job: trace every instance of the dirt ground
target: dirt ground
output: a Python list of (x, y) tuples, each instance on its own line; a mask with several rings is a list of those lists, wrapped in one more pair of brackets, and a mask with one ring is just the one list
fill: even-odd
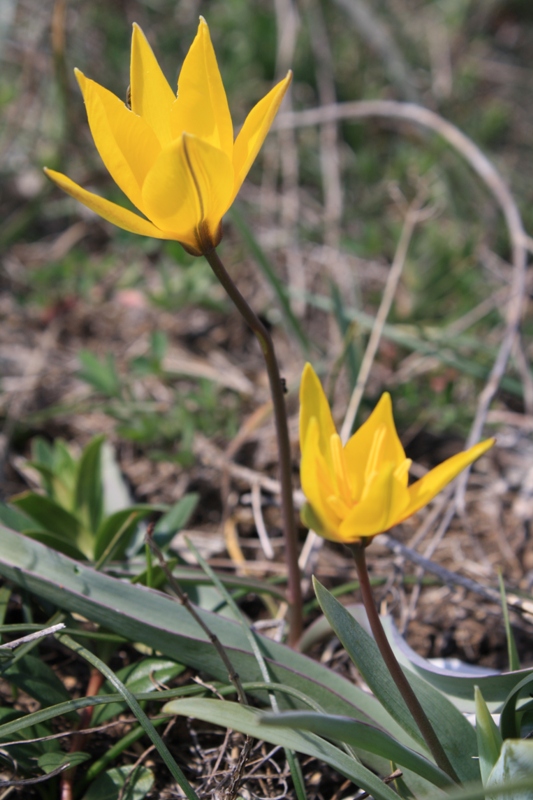
[[(269, 479), (276, 479), (275, 439), (271, 415), (256, 412), (268, 401), (266, 378), (256, 344), (235, 312), (185, 308), (175, 314), (151, 308), (140, 293), (125, 293), (112, 287), (96, 286), (90, 298), (43, 309), (21, 307), (9, 291), (0, 292), (0, 306), (4, 323), (0, 354), (4, 367), (2, 406), (8, 422), (3, 455), (4, 499), (32, 485), (34, 477), (26, 462), (31, 435), (60, 436), (81, 449), (95, 433), (105, 433), (114, 447), (120, 467), (137, 501), (171, 503), (191, 489), (200, 493), (199, 509), (189, 525), (190, 531), (215, 566), (261, 577), (285, 572), (276, 493), (268, 490)], [(437, 564), (484, 587), (496, 587), (501, 569), (508, 591), (526, 598), (531, 594), (533, 562), (530, 522), (533, 511), (531, 417), (504, 408), (489, 413), (489, 430), (497, 435), (497, 446), (479, 461), (470, 477), (464, 514), (456, 514), (444, 535), (439, 526), (443, 511), (437, 515), (439, 501), (392, 533), (395, 538)], [(147, 352), (150, 332), (156, 328), (166, 333), (169, 343), (164, 365), (178, 374), (174, 381), (152, 375), (134, 379), (135, 396), (157, 402), (158, 413), (165, 416), (176, 397), (176, 388), (185, 390), (194, 377), (204, 375), (239, 393), (245, 419), (233, 443), (221, 436), (209, 440), (199, 433), (193, 446), (194, 462), (183, 466), (174, 458), (153, 460), (146, 448), (117, 436), (115, 420), (99, 408), (105, 405), (79, 377), (78, 352), (84, 347), (99, 355), (114, 354), (120, 372), (126, 370), (129, 358)], [(393, 555), (377, 536), (368, 553), (371, 575), (384, 581), (376, 590), (379, 603), (392, 613), (411, 646), (424, 657), (454, 657), (503, 670), (507, 666), (505, 638), (500, 605), (457, 585), (441, 585), (435, 575), (424, 574), (437, 585), (419, 585), (423, 572), (404, 556)], [(303, 574), (313, 573), (330, 587), (356, 579), (349, 555), (340, 546), (318, 543)], [(404, 446), (423, 472), (462, 447), (460, 441), (415, 434)], [(263, 496), (263, 513), (275, 556), (267, 559), (258, 541), (250, 496), (250, 476), (263, 475), (268, 487)], [(512, 620), (524, 665), (533, 663), (532, 616), (512, 610)], [(293, 365), (286, 373), (291, 391), (288, 400), (296, 486), (297, 482), (297, 407), (294, 389), (299, 378)], [(281, 363), (291, 364), (292, 355), (288, 341), (276, 334)], [(244, 268), (245, 284), (262, 301), (260, 284), (254, 285), (253, 273)], [(157, 281), (157, 264), (146, 262), (148, 281)], [(221, 529), (223, 503), (229, 510), (229, 522)], [(221, 493), (228, 467), (231, 478), (224, 498)], [(11, 258), (28, 257), (22, 245)], [(387, 378), (383, 366), (375, 381)], [(357, 600), (357, 593), (344, 598), (346, 602)], [(223, 454), (229, 445), (232, 449), (229, 459)], [(301, 529), (302, 547), (307, 532)]]

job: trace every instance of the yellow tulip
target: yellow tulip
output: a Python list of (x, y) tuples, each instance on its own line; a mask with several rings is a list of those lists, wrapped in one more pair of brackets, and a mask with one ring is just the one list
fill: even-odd
[(191, 253), (198, 255), (211, 251), (221, 241), (221, 219), (232, 204), (267, 134), (291, 80), (291, 73), (274, 87), (251, 111), (235, 140), (227, 99), (206, 22), (200, 17), (198, 32), (183, 63), (178, 82), (177, 96), (170, 87), (140, 27), (133, 26), (130, 81), (128, 104), (77, 70), (76, 75), (85, 101), (89, 124), (96, 147), (111, 176), (131, 202), (146, 218), (86, 190), (61, 173), (46, 168), (47, 174), (65, 191), (102, 217), (127, 231), (156, 238), (178, 240)]
[(391, 399), (389, 393), (384, 393), (371, 415), (344, 446), (336, 430), (328, 402), (320, 382), (311, 365), (307, 364), (304, 369), (300, 391), (300, 405), (301, 480), (303, 492), (308, 501), (302, 512), (302, 522), (325, 538), (349, 544), (385, 531), (405, 520), (428, 503), (465, 468), (492, 446), (495, 439), (488, 439), (448, 459), (409, 486), (408, 477), (411, 461), (406, 457), (394, 424)]

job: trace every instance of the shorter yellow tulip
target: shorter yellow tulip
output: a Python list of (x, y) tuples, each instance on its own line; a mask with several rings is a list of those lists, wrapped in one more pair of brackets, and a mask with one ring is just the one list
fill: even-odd
[(408, 477), (411, 461), (406, 457), (394, 424), (391, 399), (389, 393), (384, 393), (371, 415), (344, 446), (336, 430), (329, 405), (319, 379), (310, 364), (306, 364), (301, 381), (300, 405), (301, 484), (308, 502), (302, 511), (302, 522), (327, 539), (349, 544), (385, 531), (400, 523), (427, 504), (464, 469), (493, 445), (495, 439), (488, 439), (448, 459), (409, 486)]
[(228, 103), (206, 22), (201, 16), (198, 32), (182, 65), (176, 95), (169, 85), (142, 31), (136, 24), (133, 28), (130, 79), (127, 104), (106, 89), (76, 70), (76, 75), (85, 101), (89, 124), (96, 147), (111, 176), (143, 217), (82, 188), (65, 175), (49, 169), (44, 170), (62, 189), (102, 217), (127, 231), (161, 239), (177, 240), (193, 255), (202, 255), (214, 249), (221, 240), (221, 219), (233, 202), (269, 130), (291, 80), (291, 72), (258, 102), (247, 117), (235, 141)]

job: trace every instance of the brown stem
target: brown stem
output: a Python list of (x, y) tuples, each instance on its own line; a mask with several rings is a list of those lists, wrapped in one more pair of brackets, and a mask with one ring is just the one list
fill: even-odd
[(269, 333), (242, 295), (226, 270), (215, 249), (203, 253), (213, 271), (242, 316), (259, 341), (267, 369), (274, 412), (280, 467), (280, 477), (283, 524), (288, 572), (288, 598), (290, 618), (289, 644), (294, 647), (300, 639), (303, 624), (301, 587), (292, 489), (291, 460), (290, 445), (283, 388), (273, 343)]
[(459, 779), (444, 750), (431, 724), (397, 660), (386, 636), (374, 601), (365, 558), (365, 547), (361, 540), (350, 545), (354, 558), (359, 579), (363, 602), (374, 638), (386, 665), (438, 766), (444, 771), (455, 781), (459, 783)]

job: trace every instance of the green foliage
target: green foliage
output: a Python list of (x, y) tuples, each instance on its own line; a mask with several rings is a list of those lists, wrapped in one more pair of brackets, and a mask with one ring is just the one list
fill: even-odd
[(110, 769), (93, 782), (90, 788), (83, 796), (82, 800), (141, 800), (151, 791), (155, 779), (153, 771), (141, 765), (137, 766), (131, 765)]
[(509, 610), (508, 608), (505, 587), (502, 574), (500, 569), (498, 574), (504, 622), (506, 634), (508, 652), (509, 666), (509, 671), (516, 671), (520, 669), (520, 662), (516, 644), (510, 622)]
[(153, 459), (174, 459), (185, 466), (193, 462), (192, 446), (196, 432), (209, 436), (221, 433), (230, 439), (238, 430), (239, 399), (232, 391), (224, 390), (208, 379), (201, 379), (196, 382), (188, 381), (175, 388), (176, 399), (162, 416), (158, 401), (136, 400), (134, 386), (138, 379), (153, 376), (173, 387), (182, 377), (164, 369), (163, 361), (168, 345), (167, 336), (161, 331), (153, 331), (148, 354), (130, 359), (125, 375), (119, 374), (114, 357), (109, 353), (102, 359), (88, 351), (80, 351), (79, 356), (82, 366), (78, 376), (107, 400), (103, 410), (117, 421), (117, 434), (147, 449)]
[(102, 360), (89, 351), (81, 350), (78, 355), (82, 367), (78, 376), (90, 385), (98, 392), (110, 398), (121, 398), (121, 383), (117, 371), (114, 357), (108, 353)]
[[(401, 797), (445, 797), (450, 790), (450, 779), (433, 765), (380, 662), (373, 640), (331, 594), (317, 584), (318, 599), (332, 626), (376, 696), (371, 697), (328, 668), (267, 638), (243, 629), (243, 623), (197, 609), (199, 614), (222, 644), (249, 697), (261, 705), (269, 701), (267, 691), (274, 694), (280, 710), (269, 718), (257, 710), (229, 700), (195, 696), (211, 690), (203, 686), (183, 687), (156, 693), (154, 679), (167, 682), (184, 671), (184, 665), (203, 670), (223, 698), (236, 692), (219, 657), (183, 607), (162, 594), (149, 592), (81, 565), (73, 572), (63, 556), (3, 528), (1, 532), (3, 547), (0, 574), (21, 581), (44, 602), (68, 606), (94, 622), (156, 648), (162, 653), (113, 674), (90, 653), (62, 634), (62, 642), (104, 670), (109, 683), (96, 698), (72, 700), (44, 675), (48, 667), (28, 664), (14, 673), (34, 678), (15, 678), (29, 694), (39, 693), (42, 710), (26, 716), (9, 714), (0, 719), (0, 742), (30, 736), (39, 725), (44, 730), (56, 716), (81, 707), (81, 702), (99, 704), (98, 720), (107, 719), (122, 709), (124, 704), (158, 698), (167, 702), (164, 711), (218, 724), (320, 759), (381, 800), (391, 800), (396, 794), (373, 774), (389, 772), (389, 759), (402, 767), (403, 779), (395, 786)], [(478, 692), (478, 734), (446, 698), (446, 693), (408, 672), (414, 690), (431, 717), (457, 771), (466, 781), (475, 779), (478, 767), (472, 756), (479, 755), (482, 778), (498, 785), (499, 742), (504, 741), (502, 768), (507, 779), (524, 778), (524, 755), (511, 745), (518, 731), (509, 723), (522, 724), (530, 701), (517, 707), (518, 696), (529, 697), (532, 675), (518, 681), (503, 705), (501, 736), (493, 724), (487, 706)], [(104, 759), (99, 762), (99, 772), (92, 772), (87, 792), (94, 791), (92, 783), (114, 768)], [(450, 797), (479, 797), (479, 783), (466, 784), (465, 790), (451, 792)], [(268, 665), (267, 681), (262, 675), (258, 658)], [(9, 678), (13, 666), (3, 668)], [(39, 574), (31, 567), (38, 560)], [(500, 676), (489, 676), (494, 685)]]
[(158, 505), (138, 504), (108, 513), (105, 507), (105, 476), (102, 470), (102, 450), (104, 436), (96, 436), (76, 459), (64, 441), (56, 440), (52, 445), (39, 436), (33, 442), (33, 458), (30, 464), (40, 473), (44, 494), (28, 490), (11, 499), (12, 505), (0, 504), (0, 521), (33, 538), (76, 559), (97, 561), (100, 565), (112, 558), (122, 558), (137, 530), (140, 522), (151, 514), (164, 512), (159, 524), (158, 536), (163, 546), (167, 546), (173, 535), (185, 525), (196, 507), (199, 497), (195, 494), (186, 495), (172, 507)]
[(498, 728), (493, 720), (479, 687), (475, 686), (475, 691), (476, 713), (476, 733), (478, 745), (479, 763), (482, 780), (485, 786), (489, 776), (500, 755), (503, 741)]
[[(354, 385), (383, 281), (373, 279), (394, 257), (407, 204), (423, 189), (436, 215), (417, 227), (403, 273), (401, 289), (384, 333), (392, 355), (377, 355), (392, 373), (409, 353), (432, 360), (434, 368), (395, 387), (399, 422), (408, 417), (438, 433), (454, 426), (462, 435), (470, 423), (477, 394), (496, 358), (501, 303), (460, 334), (453, 331), (454, 324), (508, 281), (509, 239), (493, 199), (449, 144), (408, 124), (362, 120), (336, 125), (343, 213), (338, 222), (324, 224), (323, 126), (296, 131), (298, 216), (291, 230), (302, 257), (309, 313), (302, 319), (294, 312), (287, 268), (284, 207), (274, 189), (291, 184), (275, 138), (252, 168), (241, 217), (225, 220), (225, 241), (233, 266), (250, 257), (259, 267), (267, 284), (265, 315), (274, 328), (281, 323), (303, 353), (317, 351), (338, 376), (346, 365), (350, 387)], [(121, 204), (129, 203), (109, 181), (88, 135), (82, 102), (70, 72), (73, 64), (125, 100), (128, 82), (130, 31), (124, 17), (142, 24), (172, 85), (197, 26), (197, 5), (166, 0), (128, 0), (118, 5), (82, 1), (70, 10), (63, 59), (69, 77), (61, 109), (60, 71), (30, 5), (5, 1), (5, 30), (0, 32), (0, 105), (6, 122), (0, 137), (3, 159), (0, 242), (6, 249), (1, 293), (35, 314), (42, 328), (59, 318), (60, 340), (78, 339), (76, 307), (95, 314), (116, 289), (136, 287), (161, 313), (200, 308), (215, 316), (230, 309), (207, 264), (186, 254), (177, 242), (144, 241), (83, 216), (84, 239), (61, 252), (62, 235), (80, 218), (74, 202), (42, 188), (28, 202), (16, 182), (47, 164), (68, 166), (84, 185)], [(181, 606), (166, 598), (89, 568), (120, 559), (121, 576), (163, 589), (167, 578), (159, 566), (132, 559), (142, 536), (141, 520), (162, 513), (153, 533), (160, 547), (167, 548), (175, 532), (185, 526), (200, 498), (192, 493), (171, 508), (141, 504), (116, 510), (107, 509), (101, 437), (97, 435), (79, 457), (61, 440), (34, 439), (32, 465), (40, 475), (41, 492), (25, 492), (0, 508), (0, 572), (20, 588), (27, 616), (33, 607), (39, 619), (53, 607), (72, 609), (97, 624), (111, 653), (113, 644), (105, 629), (158, 652), (116, 673), (97, 698), (95, 720), (110, 719), (132, 700), (151, 703), (154, 687), (150, 677), (169, 682), (183, 673), (182, 663), (205, 674), (225, 699), (235, 692), (218, 655)], [(378, 799), (442, 797), (446, 781), (432, 763), (367, 634), (322, 586), (316, 589), (324, 613), (375, 694), (371, 697), (325, 667), (214, 613), (201, 613), (223, 643), (253, 702), (267, 707), (272, 696), (287, 713), (267, 722), (256, 709), (208, 696), (186, 699), (188, 687), (179, 687), (169, 710), (237, 729), (325, 761)], [(453, 121), (491, 154), (516, 192), (528, 228), (533, 224), (531, 143), (524, 140), (524, 121), (532, 103), (522, 84), (530, 69), (531, 12), (527, 0), (499, 4), (426, 0), (420, 3), (366, 4), (376, 19), (373, 29), (388, 31), (421, 102)], [(93, 390), (88, 403), (116, 420), (116, 433), (158, 458), (192, 464), (194, 435), (233, 437), (242, 418), (238, 395), (205, 380), (193, 380), (164, 370), (170, 335), (156, 328), (146, 353), (124, 359), (90, 340), (79, 350), (80, 378)], [(482, 678), (444, 675), (407, 657), (403, 661), (463, 779), (477, 778), (476, 753), (483, 781), (494, 786), (532, 772), (528, 735), (533, 727), (532, 676), (526, 671)], [(295, 30), (293, 108), (310, 108), (322, 102), (327, 71), (320, 62), (311, 22), (313, 4), (323, 15), (318, 28), (331, 52), (332, 96), (341, 102), (377, 98), (409, 99), (406, 82), (365, 30), (353, 22), (343, 3), (299, 4)], [(214, 0), (205, 7), (237, 127), (274, 78), (290, 48), (290, 26), (276, 17), (272, 4)], [(54, 733), (59, 715), (69, 720), (86, 699), (70, 700), (53, 669), (33, 652), (0, 651), (0, 674), (15, 696), (24, 691), (40, 709), (35, 715), (0, 707), (0, 737), (41, 738)], [(145, 767), (118, 766), (102, 757), (78, 788), (81, 800), (140, 800), (152, 790), (154, 773)], [(62, 765), (67, 755), (54, 740), (5, 747), (27, 776)], [(273, 588), (252, 579), (225, 577), (225, 591), (280, 597)], [(168, 563), (196, 598), (209, 580), (172, 557)], [(332, 347), (307, 324), (333, 312), (337, 327)], [(165, 409), (140, 387), (159, 381), (172, 398)], [(341, 246), (317, 268), (313, 254), (337, 235)], [(389, 787), (377, 777), (391, 772), (389, 759), (405, 768), (404, 779)], [(436, 89), (443, 67), (438, 55), (450, 58), (450, 94)], [(522, 385), (511, 371), (502, 381), (502, 389), (521, 399)], [(519, 666), (509, 619), (505, 619), (511, 671)], [(140, 724), (119, 742), (115, 758), (145, 732)], [(352, 293), (335, 283), (338, 264), (351, 271)], [(477, 734), (451, 705), (477, 713)], [(0, 622), (4, 621), (11, 589), (0, 586)], [(53, 783), (34, 787), (47, 800), (59, 795)], [(477, 783), (454, 796), (482, 796)], [(253, 642), (260, 647), (268, 665), (266, 679)], [(533, 335), (531, 320), (523, 319), (524, 341)], [(499, 732), (489, 714), (502, 710)], [(505, 79), (490, 77), (496, 63)], [(79, 753), (67, 756), (78, 763), (87, 757)], [(262, 225), (248, 225), (256, 214)], [(210, 693), (204, 686), (188, 693)]]

